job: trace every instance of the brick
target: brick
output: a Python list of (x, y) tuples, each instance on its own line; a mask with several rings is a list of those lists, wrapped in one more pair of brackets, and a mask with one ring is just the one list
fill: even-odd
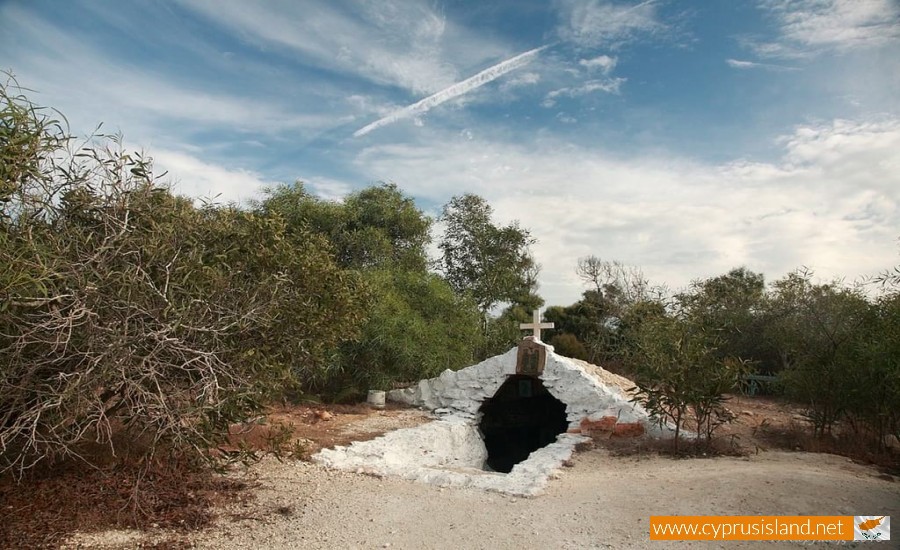
[(612, 435), (614, 437), (639, 437), (645, 433), (644, 425), (640, 423), (619, 423), (614, 428)]
[(587, 418), (582, 419), (580, 426), (580, 432), (584, 435), (588, 435), (588, 436), (601, 433), (611, 433), (615, 429), (617, 418), (613, 416), (605, 416), (597, 420), (591, 420)]

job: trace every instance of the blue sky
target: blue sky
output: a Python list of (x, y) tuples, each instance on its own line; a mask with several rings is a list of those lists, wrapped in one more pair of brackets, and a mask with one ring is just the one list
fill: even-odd
[(653, 282), (676, 287), (744, 265), (773, 279), (806, 265), (823, 278), (857, 278), (900, 262), (900, 0), (769, 0), (729, 2), (567, 0), (338, 2), (334, 1), (13, 1), (0, 2), (0, 67), (11, 70), (34, 101), (61, 110), (77, 134), (89, 134), (100, 121), (105, 131), (121, 131), (129, 148), (142, 149), (171, 174), (177, 193), (240, 201), (258, 196), (263, 185), (301, 180), (322, 197), (336, 198), (379, 181), (394, 181), (433, 216), (452, 195), (473, 191), (492, 202), (498, 223), (517, 219), (539, 240), (533, 251), (542, 267), (541, 293), (549, 304), (571, 304), (583, 289), (574, 272), (577, 258), (591, 254), (641, 267)]

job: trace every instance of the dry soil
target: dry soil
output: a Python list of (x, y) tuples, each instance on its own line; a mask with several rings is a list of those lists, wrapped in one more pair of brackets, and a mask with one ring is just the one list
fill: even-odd
[[(837, 455), (760, 450), (746, 457), (676, 459), (654, 455), (614, 456), (602, 448), (578, 453), (541, 496), (525, 499), (468, 489), (449, 489), (405, 481), (330, 470), (308, 462), (265, 460), (246, 471), (233, 474), (250, 480), (255, 498), (232, 502), (220, 511), (213, 528), (187, 534), (120, 531), (74, 535), (68, 539), (67, 548), (129, 548), (160, 543), (210, 549), (263, 548), (270, 550), (293, 548), (455, 548), (708, 548), (720, 546), (714, 543), (649, 543), (649, 515), (900, 515), (900, 480)], [(833, 547), (822, 543), (778, 543), (728, 543), (726, 548), (765, 547)], [(405, 425), (421, 422), (414, 414), (397, 412), (398, 422)], [(384, 418), (364, 420), (369, 423), (391, 425)], [(756, 422), (757, 413), (742, 415), (747, 422)]]

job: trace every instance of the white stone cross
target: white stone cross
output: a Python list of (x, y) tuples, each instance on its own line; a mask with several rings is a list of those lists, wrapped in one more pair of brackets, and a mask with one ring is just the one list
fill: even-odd
[(554, 323), (541, 323), (540, 320), (541, 317), (540, 310), (533, 310), (533, 323), (520, 323), (520, 329), (525, 330), (533, 330), (535, 340), (540, 340), (541, 333), (541, 329), (550, 329), (554, 328)]

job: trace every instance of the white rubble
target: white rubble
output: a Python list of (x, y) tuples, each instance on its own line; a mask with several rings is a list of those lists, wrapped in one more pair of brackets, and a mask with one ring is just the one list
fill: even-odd
[(528, 459), (514, 466), (508, 474), (487, 471), (483, 470), (487, 453), (476, 424), (460, 417), (449, 416), (417, 427), (397, 430), (370, 441), (356, 442), (349, 446), (322, 450), (313, 457), (315, 461), (328, 467), (371, 474), (397, 477), (444, 487), (468, 487), (494, 491), (519, 496), (533, 496), (539, 493), (565, 460), (570, 458), (576, 444), (589, 438), (572, 434), (561, 434), (555, 442), (532, 453)]

